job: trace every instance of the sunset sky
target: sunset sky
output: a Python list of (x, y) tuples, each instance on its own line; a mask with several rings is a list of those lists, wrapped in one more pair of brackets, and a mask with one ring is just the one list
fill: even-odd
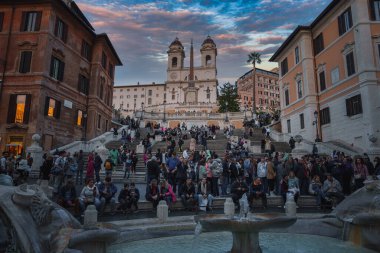
[(308, 25), (332, 0), (320, 0), (316, 1), (306, 0), (194, 0), (159, 1), (146, 0), (75, 0), (95, 28), (97, 33), (104, 32), (108, 34), (124, 65), (117, 68), (116, 73), (115, 85), (126, 85), (151, 82), (162, 83), (166, 81), (167, 54), (168, 46), (177, 37), (182, 41), (186, 51), (185, 66), (189, 66), (189, 48), (191, 37), (194, 41), (195, 59), (196, 66), (200, 64), (199, 51), (203, 40), (209, 35), (213, 38), (218, 48), (217, 65), (219, 83), (232, 82), (249, 70), (251, 66), (246, 63), (248, 53), (252, 51), (258, 51), (262, 53), (263, 63), (258, 67), (269, 70), (277, 66), (277, 64), (267, 62), (270, 57), (297, 25)]

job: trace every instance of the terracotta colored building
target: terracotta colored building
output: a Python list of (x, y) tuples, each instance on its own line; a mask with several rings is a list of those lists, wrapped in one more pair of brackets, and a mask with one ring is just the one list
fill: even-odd
[(380, 88), (379, 84), (380, 70), (380, 0), (333, 0), (319, 16), (314, 20), (310, 26), (299, 26), (286, 40), (270, 60), (279, 62), (280, 72), (280, 86), (282, 131), (291, 135), (302, 135), (304, 139), (314, 142), (317, 138), (325, 142), (339, 142), (372, 154), (380, 154)]
[(112, 114), (112, 95), (115, 66), (122, 64), (107, 35), (95, 33), (94, 29), (75, 3), (68, 0), (5, 0), (0, 2), (0, 138), (0, 151), (8, 150), (14, 153), (20, 153), (31, 144), (31, 136), (36, 133), (41, 134), (43, 150), (49, 150), (77, 140), (90, 139), (104, 132), (110, 125)]
[[(264, 70), (262, 69), (256, 68), (255, 97), (256, 111), (272, 112), (280, 107), (280, 100), (278, 80), (278, 72)], [(247, 106), (247, 111), (252, 111), (253, 79), (253, 70), (250, 70), (242, 76), (237, 80), (238, 93), (240, 97), (240, 107), (243, 111)]]

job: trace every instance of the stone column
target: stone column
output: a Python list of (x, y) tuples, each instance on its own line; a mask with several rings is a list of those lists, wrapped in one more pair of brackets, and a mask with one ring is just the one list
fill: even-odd
[(43, 163), (43, 157), (42, 159), (43, 154), (43, 150), (41, 146), (39, 144), (40, 139), (41, 139), (40, 135), (36, 134), (35, 133), (32, 137), (32, 141), (33, 141), (32, 145), (29, 147), (27, 147), (26, 152), (31, 154), (32, 159), (33, 157), (32, 171), (39, 171), (40, 169), (40, 167)]
[(159, 203), (159, 205), (157, 207), (157, 216), (158, 218), (161, 223), (165, 223), (167, 221), (168, 217), (168, 207), (165, 200), (161, 200)]
[(235, 213), (235, 206), (233, 202), (232, 198), (226, 198), (224, 205), (224, 214), (229, 218), (233, 218), (233, 217)]
[(294, 195), (291, 193), (287, 193), (287, 200), (285, 204), (285, 211), (287, 216), (296, 216), (296, 204), (294, 200)]
[(93, 227), (95, 227), (97, 224), (97, 214), (98, 214), (95, 206), (93, 205), (88, 205), (87, 208), (84, 213), (84, 227), (88, 228)]

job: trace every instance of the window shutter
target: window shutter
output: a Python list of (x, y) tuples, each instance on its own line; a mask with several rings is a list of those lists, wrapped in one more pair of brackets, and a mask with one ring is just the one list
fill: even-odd
[(35, 31), (39, 31), (40, 29), (41, 24), (42, 12), (40, 11), (38, 12), (37, 13), (35, 27)]
[(26, 22), (27, 12), (22, 12), (22, 16), (20, 26), (20, 31), (25, 31), (26, 29), (25, 30), (26, 26)]
[(87, 77), (85, 80), (85, 94), (88, 95), (89, 95), (89, 80)]
[(352, 27), (353, 25), (352, 15), (351, 8), (350, 8), (346, 11), (348, 12), (349, 22), (349, 27)]
[(63, 81), (64, 73), (64, 71), (65, 63), (60, 61), (58, 73), (58, 79), (59, 81)]
[(78, 91), (81, 92), (81, 87), (82, 75), (79, 74), (78, 77)]
[(57, 36), (58, 34), (58, 25), (59, 19), (57, 16), (56, 18), (54, 31), (54, 35)]
[(55, 105), (54, 117), (57, 119), (61, 118), (60, 117), (61, 107), (61, 102), (56, 100)]
[(359, 111), (357, 112), (362, 113), (363, 112), (361, 99), (361, 95), (358, 95), (358, 103)]
[(344, 19), (343, 15), (340, 15), (338, 18), (339, 35), (340, 37), (344, 32)]
[(54, 75), (54, 57), (51, 57), (50, 72), (50, 76), (53, 77)]
[(63, 36), (62, 38), (63, 42), (67, 43), (65, 42), (67, 42), (68, 30), (68, 25), (65, 23), (63, 23)]
[(20, 73), (26, 73), (30, 72), (30, 68), (31, 62), (32, 52), (30, 51), (25, 51), (21, 53), (20, 63), (19, 70)]
[(49, 105), (50, 97), (47, 96), (45, 99), (45, 100), (44, 115), (47, 116), (48, 115), (48, 111)]
[(3, 28), (3, 24), (4, 14), (2, 11), (0, 14), (0, 33), (3, 29), (1, 28)]
[(350, 100), (351, 99), (346, 99), (346, 108), (347, 116), (351, 116), (352, 114), (351, 108), (350, 103), (351, 105)]
[(15, 123), (16, 109), (16, 105), (17, 95), (15, 94), (11, 94), (10, 97), (8, 109), (8, 113), (7, 122), (8, 124)]
[(29, 123), (29, 119), (31, 103), (31, 94), (27, 94), (26, 96), (25, 109), (24, 113), (23, 124), (27, 124)]
[(375, 11), (375, 2), (374, 0), (370, 0), (369, 2), (370, 12), (370, 18), (373, 22), (376, 18)]

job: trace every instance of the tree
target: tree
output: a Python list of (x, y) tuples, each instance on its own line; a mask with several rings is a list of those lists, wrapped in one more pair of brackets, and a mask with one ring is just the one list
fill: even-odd
[(256, 99), (255, 95), (256, 77), (256, 64), (261, 64), (261, 54), (257, 52), (251, 52), (248, 56), (248, 58), (247, 63), (251, 63), (253, 66), (252, 76), (253, 82), (252, 80), (253, 85), (253, 89), (252, 104), (252, 118), (254, 113), (255, 115), (256, 110)]
[(239, 97), (237, 87), (237, 85), (233, 85), (228, 82), (228, 83), (223, 84), (223, 85), (220, 90), (220, 94), (218, 98), (219, 110), (219, 112), (227, 112), (225, 111), (232, 112), (238, 112), (239, 110), (239, 101), (238, 103)]

